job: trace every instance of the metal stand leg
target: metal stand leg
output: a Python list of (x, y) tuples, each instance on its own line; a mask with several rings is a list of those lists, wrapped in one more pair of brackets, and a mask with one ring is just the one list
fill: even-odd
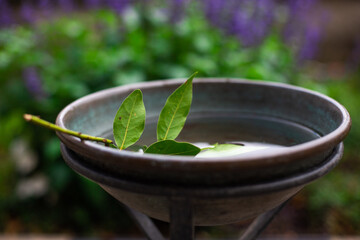
[[(171, 198), (170, 213), (170, 240), (194, 240), (193, 208), (191, 200), (184, 198)], [(242, 236), (238, 240), (253, 240), (257, 238), (273, 219), (280, 210), (287, 204), (288, 200), (283, 203), (279, 206), (269, 211), (262, 214), (256, 218), (244, 232)], [(160, 232), (151, 219), (145, 215), (135, 210), (125, 206), (125, 207), (130, 215), (135, 221), (147, 237), (150, 240), (165, 240), (165, 239)]]
[(193, 212), (193, 208), (190, 200), (185, 198), (171, 198), (170, 215), (170, 240), (194, 240), (194, 235)]
[(151, 219), (147, 216), (135, 210), (124, 205), (129, 214), (137, 224), (149, 240), (165, 240), (161, 233)]
[(288, 201), (286, 201), (283, 203), (274, 209), (273, 209), (262, 214), (255, 219), (245, 231), (241, 237), (240, 236), (239, 240), (253, 240), (257, 238), (273, 219), (278, 212), (285, 206)]

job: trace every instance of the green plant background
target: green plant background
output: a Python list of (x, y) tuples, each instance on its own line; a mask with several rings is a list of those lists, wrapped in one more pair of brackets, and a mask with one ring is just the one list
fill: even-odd
[[(345, 156), (340, 165), (330, 174), (305, 189), (298, 198), (303, 200), (303, 206), (308, 215), (302, 218), (306, 230), (338, 234), (360, 234), (360, 230), (356, 226), (360, 226), (360, 186), (359, 165), (360, 117), (359, 72), (343, 79), (316, 79), (307, 73), (305, 68), (296, 66), (296, 59), (290, 48), (283, 43), (276, 27), (260, 46), (245, 49), (235, 38), (224, 35), (212, 27), (198, 14), (191, 14), (180, 22), (172, 24), (150, 12), (133, 12), (119, 19), (112, 11), (98, 10), (90, 13), (81, 13), (39, 22), (33, 26), (17, 26), (0, 30), (0, 221), (0, 232), (9, 233), (41, 232), (45, 233), (64, 232), (87, 235), (131, 233), (136, 230), (118, 203), (107, 195), (96, 185), (77, 175), (65, 165), (60, 155), (59, 141), (53, 132), (26, 123), (22, 118), (23, 113), (31, 113), (53, 122), (60, 110), (69, 103), (82, 96), (103, 89), (136, 82), (170, 78), (187, 77), (196, 70), (199, 77), (230, 77), (267, 80), (294, 84), (322, 92), (340, 101), (350, 112), (353, 122), (352, 130), (345, 142)], [(20, 182), (30, 179), (36, 176), (45, 177), (47, 184), (46, 191), (38, 194), (22, 196), (17, 190)], [(23, 79), (23, 70), (28, 67), (36, 67), (42, 83), (43, 96), (37, 97), (29, 92)], [(16, 161), (29, 154), (38, 160), (34, 168), (26, 173), (19, 171)], [(205, 230), (214, 235), (219, 233), (215, 230)], [(19, 150), (20, 143), (24, 150)]]

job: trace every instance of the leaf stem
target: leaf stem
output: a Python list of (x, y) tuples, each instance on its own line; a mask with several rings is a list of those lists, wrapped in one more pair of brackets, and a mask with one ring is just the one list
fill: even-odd
[(214, 148), (214, 146), (209, 147), (201, 148), (200, 151), (209, 150)]
[(71, 130), (59, 127), (59, 126), (42, 119), (40, 117), (29, 114), (24, 114), (23, 116), (25, 120), (44, 127), (49, 129), (65, 133), (79, 138), (83, 140), (95, 141), (96, 142), (101, 142), (108, 146), (114, 146), (114, 144), (112, 140), (104, 138), (98, 137), (96, 137)]

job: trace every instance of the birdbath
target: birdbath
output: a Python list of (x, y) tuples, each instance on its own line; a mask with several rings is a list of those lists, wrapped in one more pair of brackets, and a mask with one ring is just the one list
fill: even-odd
[[(66, 163), (78, 173), (97, 183), (106, 191), (129, 208), (130, 213), (142, 228), (149, 239), (163, 239), (160, 233), (147, 216), (170, 223), (170, 239), (175, 240), (185, 240), (194, 238), (194, 226), (212, 226), (232, 223), (248, 219), (256, 218), (243, 235), (241, 239), (254, 239), (266, 226), (278, 211), (287, 201), (307, 184), (319, 178), (331, 170), (340, 160), (343, 150), (342, 141), (350, 130), (350, 116), (344, 107), (331, 98), (315, 92), (285, 84), (222, 78), (195, 79), (193, 83), (193, 102), (186, 124), (178, 139), (198, 144), (233, 143), (243, 144), (245, 149), (250, 149), (241, 154), (212, 157), (195, 157), (152, 154), (141, 154), (137, 152), (113, 149), (93, 142), (82, 141), (75, 137), (61, 133), (57, 133), (62, 142), (62, 153)], [(180, 79), (141, 83), (123, 86), (101, 91), (84, 97), (65, 107), (58, 116), (57, 124), (61, 127), (96, 136), (112, 138), (112, 122), (119, 106), (129, 93), (136, 89), (142, 89), (146, 111), (146, 123), (144, 132), (139, 144), (147, 144), (155, 141), (157, 118), (167, 98), (184, 80)]]

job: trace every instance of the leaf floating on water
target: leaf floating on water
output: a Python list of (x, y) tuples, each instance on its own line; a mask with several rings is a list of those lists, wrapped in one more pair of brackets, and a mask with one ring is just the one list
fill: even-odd
[(197, 73), (196, 72), (184, 83), (171, 94), (168, 98), (163, 109), (160, 114), (157, 127), (157, 137), (158, 141), (165, 140), (174, 140), (178, 136), (182, 129), (184, 125), (191, 106), (192, 100), (192, 83), (193, 79)]
[(145, 151), (145, 153), (159, 154), (172, 155), (176, 155), (193, 156), (197, 155), (200, 151), (200, 148), (197, 147), (189, 143), (183, 142), (177, 142), (173, 140), (163, 140), (155, 143), (149, 146)]
[(212, 147), (207, 148), (196, 156), (196, 158), (217, 158), (231, 156), (242, 154), (262, 149), (269, 148), (267, 147), (261, 146), (263, 147), (255, 146), (245, 146), (233, 144), (217, 144)]
[(123, 102), (118, 110), (114, 119), (113, 126), (113, 133), (115, 141), (119, 149), (123, 150), (137, 142), (142, 134), (145, 126), (145, 115), (146, 115), (142, 92), (138, 89), (132, 92)]

